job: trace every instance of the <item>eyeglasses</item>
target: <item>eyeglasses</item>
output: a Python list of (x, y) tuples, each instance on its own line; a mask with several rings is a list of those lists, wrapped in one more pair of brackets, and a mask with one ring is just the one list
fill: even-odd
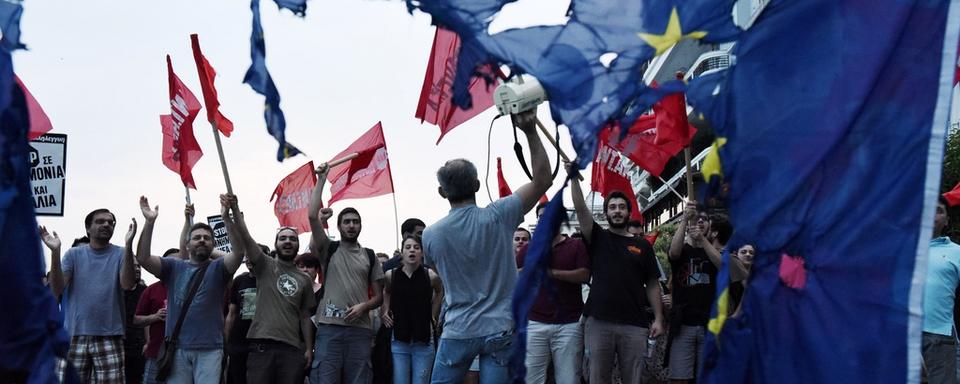
[(286, 230), (291, 230), (297, 233), (298, 231), (296, 227), (288, 226), (284, 226), (279, 228), (278, 228), (276, 232), (278, 235), (281, 231)]

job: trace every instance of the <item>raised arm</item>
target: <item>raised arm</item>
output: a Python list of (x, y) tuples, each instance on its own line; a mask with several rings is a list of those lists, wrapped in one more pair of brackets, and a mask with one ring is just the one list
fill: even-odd
[(55, 297), (61, 297), (64, 287), (64, 281), (61, 266), (61, 241), (55, 231), (51, 234), (44, 226), (39, 226), (39, 231), (42, 242), (51, 250), (51, 262), (49, 279), (50, 287)]
[[(244, 241), (241, 229), (239, 228), (238, 221), (242, 220), (241, 212), (238, 206), (237, 197), (231, 194), (220, 194), (221, 210), (221, 216), (226, 228), (232, 251), (224, 257), (224, 266), (230, 276), (234, 274), (239, 267), (248, 248), (247, 243)], [(254, 242), (254, 247), (257, 251), (250, 254), (260, 254), (259, 248)]]
[(674, 260), (680, 258), (687, 230), (688, 222), (692, 219), (696, 217), (696, 202), (691, 200), (687, 202), (684, 212), (677, 229), (673, 236), (669, 249), (668, 254), (669, 259)]
[(317, 167), (316, 172), (318, 180), (311, 196), (308, 218), (311, 229), (311, 248), (316, 256), (320, 259), (320, 264), (325, 266), (327, 259), (327, 250), (330, 240), (323, 227), (323, 223), (327, 221), (332, 216), (333, 212), (331, 208), (321, 208), (322, 204), (322, 194), (329, 168), (328, 163), (322, 163)]
[(137, 223), (134, 217), (125, 236), (125, 242), (124, 251), (119, 274), (121, 288), (125, 290), (131, 290), (136, 287), (136, 283), (134, 263), (134, 255), (133, 251), (134, 247), (133, 242), (137, 229)]
[[(585, 242), (589, 243), (591, 239), (592, 231), (594, 224), (594, 220), (590, 210), (587, 206), (585, 201), (580, 182), (578, 177), (573, 177), (571, 181), (571, 195), (583, 238)], [(575, 169), (576, 164), (568, 162), (567, 167), (568, 174)]]
[(516, 192), (521, 199), (522, 212), (526, 213), (532, 209), (538, 202), (540, 198), (549, 188), (553, 181), (548, 158), (536, 128), (536, 109), (516, 115), (512, 115), (514, 125), (518, 127), (525, 134), (531, 154), (532, 180), (518, 188)]
[(195, 212), (194, 204), (186, 204), (184, 212), (184, 222), (179, 241), (179, 252), (178, 257), (182, 259), (189, 259), (187, 245), (189, 241), (189, 231), (193, 224), (193, 219)]
[(147, 197), (141, 196), (140, 201), (140, 205), (145, 221), (138, 244), (136, 256), (138, 261), (143, 268), (150, 273), (159, 278), (161, 273), (161, 258), (157, 256), (153, 256), (150, 251), (152, 239), (153, 228), (158, 215), (158, 206), (151, 210)]

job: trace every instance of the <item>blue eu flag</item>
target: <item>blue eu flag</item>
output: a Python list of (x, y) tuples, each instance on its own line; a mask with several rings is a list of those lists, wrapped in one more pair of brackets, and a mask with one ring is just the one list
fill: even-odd
[(923, 273), (936, 203), (960, 20), (959, 0), (772, 0), (751, 28), (744, 33), (731, 52), (736, 61), (728, 70), (696, 80), (688, 93), (688, 100), (709, 119), (718, 134), (718, 169), (703, 169), (728, 184), (729, 211), (736, 231), (730, 245), (753, 244), (758, 252), (738, 317), (727, 319), (718, 336), (710, 331), (698, 381), (709, 383), (744, 382), (810, 383), (839, 382), (915, 382), (919, 381)]
[(265, 96), (265, 103), (264, 116), (268, 131), (279, 143), (279, 147), (276, 160), (280, 161), (301, 153), (298, 149), (286, 142), (285, 135), (286, 124), (283, 112), (280, 107), (280, 96), (272, 78), (267, 69), (265, 61), (265, 46), (263, 30), (260, 21), (259, 0), (251, 0), (251, 8), (253, 16), (251, 39), (251, 55), (252, 63), (245, 75), (244, 82), (250, 85), (253, 90)]
[(593, 159), (596, 148), (596, 135), (609, 121), (622, 120), (627, 125), (661, 96), (682, 89), (680, 84), (665, 84), (655, 91), (642, 83), (643, 64), (683, 39), (692, 39), (707, 42), (723, 42), (735, 38), (741, 30), (732, 23), (731, 12), (734, 0), (654, 1), (630, 0), (574, 0), (569, 11), (569, 19), (565, 24), (514, 29), (491, 35), (484, 32), (494, 15), (507, 1), (446, 0), (442, 1), (421, 1), (413, 4), (434, 17), (434, 22), (456, 31), (463, 39), (454, 88), (454, 101), (464, 107), (469, 106), (468, 83), (478, 65), (494, 62), (507, 64), (516, 70), (534, 75), (547, 91), (554, 120), (568, 127), (583, 168)]
[[(0, 166), (4, 171), (3, 181), (0, 185), (0, 263), (5, 266), (0, 270), (0, 298), (4, 313), (0, 318), (0, 375), (5, 381), (39, 383), (55, 382), (55, 357), (66, 358), (70, 338), (64, 329), (55, 298), (50, 289), (44, 286), (41, 279), (45, 271), (44, 259), (39, 239), (30, 182), (30, 149), (27, 139), (29, 124), (28, 110), (24, 93), (14, 83), (10, 52), (0, 48)], [(73, 369), (67, 368), (65, 382), (72, 383), (79, 381)]]
[(0, 32), (2, 32), (2, 38), (0, 38), (0, 49), (4, 49), (8, 51), (25, 48), (25, 46), (20, 41), (20, 21), (23, 10), (22, 4), (22, 0), (2, 0), (0, 3)]

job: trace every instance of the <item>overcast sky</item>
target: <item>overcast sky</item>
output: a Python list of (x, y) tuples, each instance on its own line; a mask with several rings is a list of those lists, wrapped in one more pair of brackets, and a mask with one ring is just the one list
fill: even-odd
[[(439, 145), (435, 145), (440, 129), (413, 118), (434, 33), (427, 16), (418, 12), (411, 16), (401, 1), (335, 0), (311, 1), (304, 20), (277, 8), (271, 0), (262, 0), (261, 9), (266, 40), (268, 67), (280, 92), (287, 121), (287, 139), (308, 154), (279, 163), (274, 159), (278, 143), (267, 133), (262, 116), (263, 97), (241, 82), (250, 61), (250, 2), (221, 0), (144, 2), (37, 0), (25, 2), (21, 38), (30, 49), (14, 53), (15, 70), (51, 118), (54, 133), (68, 134), (64, 217), (38, 217), (39, 222), (58, 232), (66, 248), (73, 239), (84, 235), (83, 218), (91, 210), (105, 206), (116, 213), (119, 222), (112, 242), (120, 246), (131, 217), (143, 224), (137, 198), (144, 194), (161, 207), (152, 247), (155, 255), (176, 244), (182, 220), (184, 190), (178, 176), (162, 165), (159, 115), (169, 113), (165, 54), (171, 54), (176, 73), (202, 102), (188, 35), (198, 32), (204, 53), (219, 74), (216, 81), (223, 113), (236, 124), (233, 137), (222, 139), (234, 190), (255, 239), (271, 246), (278, 223), (269, 199), (279, 180), (309, 160), (327, 161), (380, 120), (388, 145), (400, 221), (416, 216), (431, 224), (445, 215), (450, 206), (436, 194), (435, 170), (450, 158), (465, 157), (478, 165), (482, 182), (486, 158), (487, 127), (496, 113), (491, 109), (450, 132)], [(217, 196), (225, 190), (210, 125), (203, 110), (194, 123), (195, 134), (205, 154), (193, 170), (198, 189), (192, 193), (200, 221), (219, 212)], [(390, 254), (395, 247), (396, 229), (391, 195), (336, 202), (333, 209), (355, 206), (363, 215), (362, 245)], [(508, 6), (491, 29), (563, 22), (568, 1), (528, 0)], [(493, 129), (492, 158), (503, 156), (506, 178), (514, 189), (526, 180), (512, 152), (513, 137), (507, 119), (499, 119)], [(538, 114), (548, 127), (554, 127), (545, 104)], [(496, 195), (495, 159), (491, 161), (491, 192)], [(565, 127), (562, 140), (567, 152), (573, 154)], [(487, 205), (486, 192), (481, 188), (477, 203)], [(144, 272), (148, 284), (156, 279)]]

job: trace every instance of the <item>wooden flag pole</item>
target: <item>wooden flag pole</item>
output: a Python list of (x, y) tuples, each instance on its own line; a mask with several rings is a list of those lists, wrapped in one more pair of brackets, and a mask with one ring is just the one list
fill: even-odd
[(336, 166), (347, 162), (359, 156), (359, 153), (355, 152), (350, 154), (349, 154), (339, 159), (337, 159), (327, 163), (328, 167), (328, 169), (331, 169)]
[[(691, 141), (684, 150), (685, 172), (687, 188), (687, 199), (691, 200), (695, 199), (694, 182), (692, 172), (692, 155), (691, 151), (692, 143)], [(676, 79), (682, 81), (685, 75), (684, 71), (677, 71), (675, 74)], [(683, 114), (686, 114), (685, 109)]]
[[(563, 161), (568, 163), (572, 162), (570, 159), (559, 145), (558, 143), (537, 117), (535, 119), (537, 126), (547, 139), (549, 143), (551, 143), (558, 153), (563, 160)], [(582, 174), (581, 176), (578, 172), (577, 176), (580, 181), (584, 180)]]
[(217, 148), (222, 171), (226, 185), (227, 193), (233, 195), (232, 186), (226, 164), (225, 157), (223, 151), (220, 137), (220, 133), (217, 127), (215, 122), (211, 122), (212, 127), (215, 139), (216, 146)]
[(684, 149), (684, 156), (686, 172), (687, 195), (687, 199), (695, 199), (694, 185), (691, 162), (691, 150), (689, 146)]

